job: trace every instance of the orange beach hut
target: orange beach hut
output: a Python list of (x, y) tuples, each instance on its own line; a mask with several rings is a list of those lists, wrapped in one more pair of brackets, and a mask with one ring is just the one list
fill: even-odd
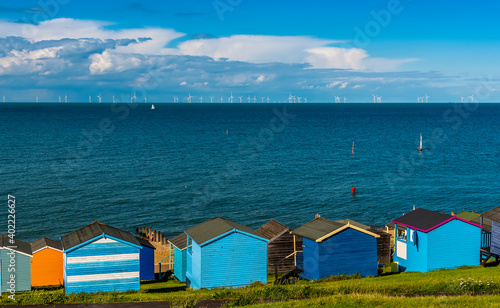
[(31, 261), (31, 283), (32, 287), (58, 285), (63, 285), (63, 255), (61, 242), (53, 240), (44, 237), (31, 243), (33, 253), (33, 257)]

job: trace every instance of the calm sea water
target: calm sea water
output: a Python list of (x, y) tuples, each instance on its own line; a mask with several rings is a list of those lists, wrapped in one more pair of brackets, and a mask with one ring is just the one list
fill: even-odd
[[(438, 211), (469, 210), (484, 211), (498, 206), (500, 195), (499, 157), (500, 149), (500, 104), (462, 105), (442, 104), (156, 104), (155, 110), (142, 103), (133, 108), (127, 105), (91, 104), (0, 104), (0, 194), (3, 200), (0, 204), (0, 232), (7, 232), (7, 193), (17, 197), (16, 229), (18, 238), (30, 241), (44, 236), (56, 238), (96, 220), (130, 231), (136, 227), (151, 226), (170, 236), (216, 215), (256, 228), (273, 218), (294, 228), (314, 218), (316, 212), (329, 219), (352, 219), (366, 224), (381, 226), (416, 206)], [(417, 151), (420, 132), (423, 136), (424, 153)], [(356, 196), (351, 195), (351, 187), (356, 187)], [(350, 153), (354, 140), (355, 154)]]

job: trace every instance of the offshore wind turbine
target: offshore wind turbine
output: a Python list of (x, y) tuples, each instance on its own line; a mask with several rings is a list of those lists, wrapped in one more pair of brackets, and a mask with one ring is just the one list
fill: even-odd
[(256, 102), (256, 96), (254, 96), (253, 101), (255, 104)]
[(261, 97), (261, 102), (264, 103), (264, 97)]
[(468, 97), (471, 98), (471, 103), (473, 103), (474, 96), (472, 95)]
[(36, 96), (36, 103), (38, 103), (38, 96)]
[(421, 97), (417, 96), (417, 103), (420, 103), (420, 98)]
[(65, 92), (65, 103), (67, 103), (67, 96)]
[(372, 93), (373, 98), (373, 102), (376, 103), (377, 99), (377, 96), (373, 94)]
[(461, 96), (461, 103), (464, 103), (464, 98), (465, 97)]
[(267, 103), (271, 102), (270, 101), (270, 98), (268, 96), (267, 98)]
[(200, 103), (204, 102), (203, 101), (203, 96), (201, 95), (199, 99), (200, 99)]
[(89, 93), (89, 103), (91, 103), (91, 95)]
[(240, 103), (242, 103), (242, 97), (244, 96), (239, 96)]
[(343, 102), (346, 103), (347, 103), (347, 99), (348, 98), (344, 97)]
[(59, 96), (59, 103), (61, 103), (61, 96)]
[(98, 102), (101, 103), (102, 97), (101, 98), (101, 93), (97, 96), (98, 98)]
[(5, 99), (5, 94), (3, 97), (3, 102), (4, 104), (6, 100)]
[(221, 95), (220, 102), (223, 103), (223, 97)]
[(290, 92), (288, 99), (289, 103), (292, 103), (293, 97), (291, 93)]
[(231, 91), (231, 96), (229, 98), (230, 103), (233, 103), (233, 100), (234, 98)]
[(247, 102), (250, 103), (251, 99), (250, 95), (249, 97), (248, 95)]
[(301, 98), (303, 97), (297, 97), (297, 102), (300, 103), (301, 103)]
[(215, 97), (211, 96), (210, 97), (211, 103), (213, 103), (213, 98)]
[(307, 97), (304, 98), (304, 103), (307, 103)]
[(381, 103), (382, 101), (382, 96), (377, 96), (377, 103)]
[(189, 104), (190, 102), (191, 104), (191, 98), (194, 98), (189, 94), (191, 93), (188, 93), (189, 95), (187, 99)]
[(145, 103), (146, 105), (147, 102), (147, 96), (144, 97)]
[(335, 103), (340, 103), (340, 97), (339, 96), (335, 96)]
[(430, 98), (426, 93), (425, 98), (426, 103), (428, 103), (428, 99)]
[(112, 98), (113, 98), (112, 102), (115, 103), (115, 95), (113, 95)]

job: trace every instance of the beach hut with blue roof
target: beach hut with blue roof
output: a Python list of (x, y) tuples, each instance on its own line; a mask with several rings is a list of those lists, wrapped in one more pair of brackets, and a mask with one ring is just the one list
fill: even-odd
[(317, 215), (315, 219), (293, 230), (292, 234), (302, 238), (302, 251), (296, 251), (297, 254), (301, 253), (303, 260), (298, 260), (299, 268), (304, 271), (299, 275), (307, 280), (325, 278), (336, 275), (346, 274), (348, 275), (359, 274), (364, 277), (378, 275), (377, 248), (377, 240), (380, 235), (368, 230), (365, 226), (351, 220), (344, 220), (334, 221), (326, 219)]
[(182, 233), (168, 240), (169, 243), (173, 246), (174, 254), (174, 275), (178, 280), (182, 282), (186, 282), (187, 257), (187, 235), (184, 233)]
[(97, 222), (95, 222), (68, 234), (61, 238), (63, 249), (63, 259), (64, 285), (66, 293), (92, 293), (102, 291), (124, 291), (140, 289), (140, 251), (142, 247), (138, 240), (131, 233)]
[[(477, 266), (480, 262), (481, 234), (481, 226), (459, 217), (420, 208), (416, 209), (397, 218), (391, 221), (396, 225), (395, 232), (395, 246), (394, 261), (398, 263), (400, 271), (412, 271), (425, 272), (439, 269), (450, 268), (454, 268), (462, 266)], [(403, 231), (398, 231), (398, 227), (407, 228)]]
[(186, 230), (187, 261), (186, 276), (187, 285), (194, 289), (222, 287), (239, 287), (249, 285), (257, 281), (267, 283), (267, 239), (251, 228), (222, 218), (217, 217)]

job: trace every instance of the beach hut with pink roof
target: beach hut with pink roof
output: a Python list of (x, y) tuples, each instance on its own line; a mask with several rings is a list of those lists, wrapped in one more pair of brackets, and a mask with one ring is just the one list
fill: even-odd
[(421, 208), (416, 209), (397, 218), (391, 221), (395, 224), (395, 246), (394, 261), (398, 263), (400, 271), (411, 271), (424, 272), (446, 268), (456, 268), (462, 266), (478, 266), (480, 262), (481, 234), (481, 226), (458, 217)]

